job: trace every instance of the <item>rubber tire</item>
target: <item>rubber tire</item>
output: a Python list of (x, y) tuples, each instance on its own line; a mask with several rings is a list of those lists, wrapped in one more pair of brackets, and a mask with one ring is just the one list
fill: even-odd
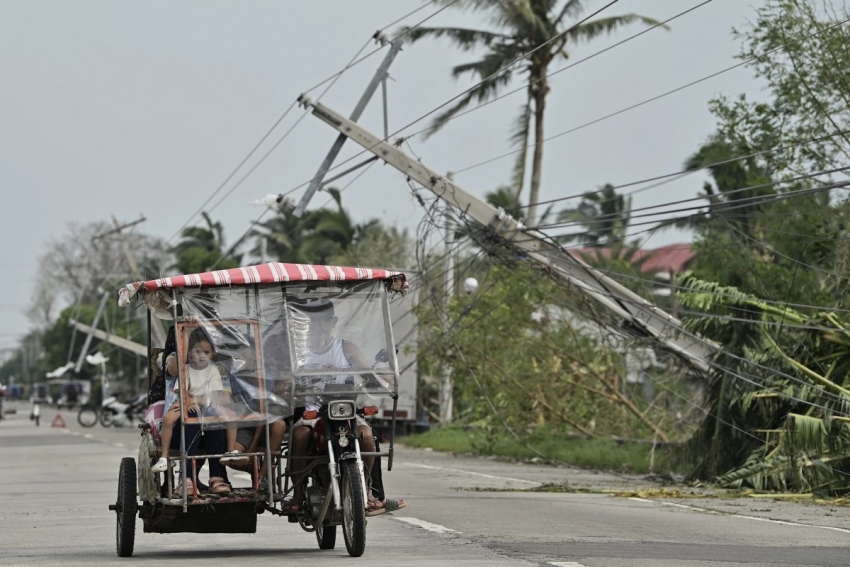
[(325, 550), (331, 550), (335, 548), (337, 530), (337, 526), (318, 526), (315, 531), (318, 544), (320, 549)]
[(114, 415), (111, 411), (107, 410), (103, 410), (100, 412), (99, 419), (100, 423), (103, 427), (107, 428), (114, 425)]
[(129, 557), (133, 554), (137, 508), (137, 477), (135, 460), (131, 457), (124, 457), (120, 464), (117, 499), (116, 548), (119, 557)]
[(361, 478), (354, 461), (344, 461), (340, 464), (341, 474), (341, 496), (343, 508), (343, 534), (347, 550), (350, 556), (359, 557), (364, 554), (366, 541), (366, 526), (365, 505)]
[(97, 408), (93, 406), (83, 406), (79, 411), (77, 417), (78, 423), (83, 427), (90, 428), (97, 424), (99, 419)]

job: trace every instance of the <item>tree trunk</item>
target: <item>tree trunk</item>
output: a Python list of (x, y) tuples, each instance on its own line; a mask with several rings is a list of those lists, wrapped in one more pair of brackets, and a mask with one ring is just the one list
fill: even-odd
[(545, 78), (546, 65), (537, 66), (537, 72), (532, 74), (532, 80), (539, 79), (532, 88), (534, 104), (534, 120), (535, 132), (531, 182), (530, 186), (528, 214), (526, 220), (526, 225), (530, 227), (536, 226), (538, 222), (537, 211), (537, 205), (542, 174), (542, 165), (544, 138), (544, 123), (545, 101), (549, 88)]

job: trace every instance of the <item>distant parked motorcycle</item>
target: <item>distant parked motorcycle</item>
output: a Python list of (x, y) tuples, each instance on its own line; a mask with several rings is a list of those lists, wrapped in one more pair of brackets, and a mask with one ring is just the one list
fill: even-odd
[(110, 396), (103, 401), (99, 417), (100, 422), (103, 427), (122, 427), (141, 422), (147, 405), (147, 393), (140, 393), (135, 396), (127, 403), (120, 403), (115, 396)]

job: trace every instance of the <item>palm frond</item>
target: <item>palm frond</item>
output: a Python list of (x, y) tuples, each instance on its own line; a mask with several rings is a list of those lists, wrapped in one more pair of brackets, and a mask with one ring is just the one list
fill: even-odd
[(554, 21), (555, 26), (559, 28), (565, 18), (572, 18), (581, 14), (584, 10), (584, 0), (568, 0)]
[(513, 29), (518, 35), (529, 39), (534, 38), (539, 39), (535, 43), (541, 43), (547, 39), (550, 32), (550, 27), (545, 7), (542, 11), (529, 0), (510, 0), (503, 3), (500, 9), (494, 12), (493, 21), (496, 25)]
[[(614, 32), (619, 28), (634, 23), (641, 23), (649, 27), (654, 26), (660, 23), (659, 21), (651, 18), (635, 14), (629, 14), (621, 16), (615, 16), (593, 20), (589, 21), (570, 30), (565, 36), (569, 40), (575, 42), (592, 40), (600, 36)], [(669, 29), (666, 25), (662, 27)]]
[(452, 117), (468, 106), (472, 101), (485, 102), (492, 97), (497, 96), (500, 89), (510, 82), (512, 74), (510, 69), (504, 71), (499, 75), (493, 77), (477, 85), (466, 93), (454, 104), (434, 118), (429, 128), (424, 134), (424, 138), (427, 139), (448, 123)]
[(427, 37), (438, 39), (443, 37), (447, 37), (458, 46), (467, 51), (481, 47), (488, 47), (495, 42), (509, 40), (509, 37), (496, 32), (466, 28), (444, 27), (420, 27), (414, 28), (406, 27), (401, 30), (406, 34), (406, 39), (412, 43)]

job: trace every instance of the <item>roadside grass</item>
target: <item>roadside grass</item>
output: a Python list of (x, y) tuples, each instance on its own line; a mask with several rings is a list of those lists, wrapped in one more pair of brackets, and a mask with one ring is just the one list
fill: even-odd
[[(524, 439), (526, 443), (544, 455), (543, 457), (517, 441), (506, 432), (491, 433), (481, 429), (452, 426), (447, 428), (434, 428), (427, 432), (398, 438), (397, 442), (411, 447), (428, 448), (439, 451), (501, 457), (522, 460), (539, 459), (543, 462), (559, 461), (586, 468), (638, 474), (649, 473), (652, 447), (651, 443), (640, 443), (601, 438), (593, 439), (570, 437), (560, 434), (537, 429)], [(653, 469), (664, 471), (664, 451), (656, 447)]]

